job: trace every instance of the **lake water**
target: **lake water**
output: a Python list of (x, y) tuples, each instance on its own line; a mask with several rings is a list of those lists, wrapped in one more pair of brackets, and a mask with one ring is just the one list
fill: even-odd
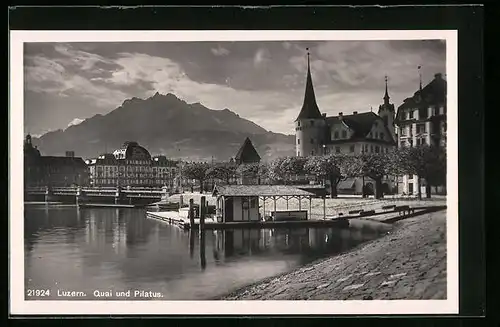
[[(329, 256), (345, 251), (363, 242), (378, 237), (381, 232), (371, 228), (355, 229), (316, 228), (284, 230), (258, 230), (206, 231), (201, 239), (197, 232), (184, 231), (175, 226), (146, 217), (144, 209), (134, 209), (54, 207), (43, 206), (37, 207), (26, 207), (24, 220), (26, 300), (42, 299), (87, 300), (111, 299), (138, 300), (192, 300), (209, 299), (229, 292), (262, 279), (288, 271), (322, 257)], [(79, 292), (78, 296), (64, 297), (72, 291)]]

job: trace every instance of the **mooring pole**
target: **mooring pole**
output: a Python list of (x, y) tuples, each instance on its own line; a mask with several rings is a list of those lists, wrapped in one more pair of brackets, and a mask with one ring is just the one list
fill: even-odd
[(199, 222), (200, 252), (200, 261), (202, 269), (205, 269), (206, 264), (205, 247), (205, 230), (204, 232), (205, 225), (205, 216), (207, 212), (207, 208), (206, 206), (207, 202), (205, 196), (202, 196), (200, 202), (200, 213)]
[(201, 197), (200, 206), (200, 211), (199, 224), (200, 238), (203, 233), (204, 229), (206, 211), (206, 200), (205, 196), (203, 196)]
[(312, 199), (310, 195), (309, 198), (309, 219), (312, 219)]
[(325, 221), (326, 217), (326, 196), (323, 196), (323, 218)]
[(195, 200), (191, 199), (189, 201), (189, 214), (190, 225), (190, 229), (193, 229), (194, 227), (194, 201)]

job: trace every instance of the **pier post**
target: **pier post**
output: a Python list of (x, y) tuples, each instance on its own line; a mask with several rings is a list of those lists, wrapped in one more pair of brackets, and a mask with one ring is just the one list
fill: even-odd
[(309, 200), (309, 219), (312, 219), (312, 198), (310, 195)]
[[(190, 229), (193, 229), (194, 227), (194, 201), (195, 200), (191, 199), (189, 201), (189, 213), (190, 225)], [(182, 199), (182, 194), (181, 197)]]
[(194, 251), (195, 237), (195, 229), (192, 227), (191, 226), (189, 233), (190, 233), (189, 238), (189, 246), (190, 258), (193, 258)]
[(166, 202), (168, 198), (169, 194), (167, 186), (163, 186), (162, 188), (161, 195), (161, 201), (165, 201)]
[(49, 202), (54, 201), (54, 197), (52, 189), (52, 187), (48, 186), (46, 186), (45, 189), (45, 202)]
[(206, 209), (206, 200), (205, 196), (203, 196), (201, 197), (200, 206), (199, 225), (200, 237), (202, 233), (203, 235), (205, 221)]
[(289, 200), (287, 196), (286, 198), (286, 208), (288, 211), (289, 207), (289, 202), (288, 204)]
[(273, 196), (274, 206), (274, 216), (275, 214), (274, 218), (276, 215), (276, 196)]
[[(179, 208), (180, 210), (183, 206), (184, 205), (183, 200), (183, 196), (184, 195), (180, 194), (179, 199)], [(191, 205), (192, 199), (190, 199), (189, 203), (190, 202)]]
[(266, 210), (265, 206), (266, 200), (265, 196), (264, 198), (263, 196), (263, 217), (262, 215), (264, 222), (266, 219), (266, 215), (265, 217)]
[(79, 186), (77, 187), (76, 196), (76, 205), (79, 206), (83, 202), (84, 198), (84, 193), (81, 188), (81, 186)]
[(205, 269), (206, 265), (205, 244), (205, 233), (204, 228), (205, 222), (205, 218), (207, 211), (207, 204), (206, 197), (202, 195), (200, 202), (199, 232), (200, 242), (199, 241), (200, 251), (200, 261), (202, 269)]
[(325, 221), (326, 217), (326, 196), (323, 196), (323, 218)]
[(120, 199), (122, 194), (121, 193), (121, 188), (122, 187), (118, 186), (116, 188), (115, 196), (114, 201), (115, 199), (115, 204), (120, 204)]

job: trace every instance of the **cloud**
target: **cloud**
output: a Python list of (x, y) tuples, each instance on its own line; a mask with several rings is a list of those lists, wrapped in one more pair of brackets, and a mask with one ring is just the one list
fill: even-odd
[(76, 118), (72, 120), (68, 125), (68, 127), (72, 126), (77, 125), (83, 122), (85, 119)]
[(231, 52), (225, 48), (224, 48), (219, 45), (217, 48), (211, 48), (211, 51), (214, 55), (219, 56), (225, 56), (229, 54)]
[(269, 51), (267, 49), (261, 48), (257, 50), (254, 56), (254, 66), (257, 67), (258, 67), (271, 60), (271, 56)]
[[(181, 51), (183, 44), (173, 47), (160, 47), (156, 42), (133, 47), (121, 43), (118, 49), (109, 44), (83, 48), (76, 44), (55, 44), (52, 53), (30, 52), (25, 58), (25, 81), (27, 90), (70, 100), (74, 97), (92, 106), (97, 106), (104, 113), (117, 107), (126, 99), (133, 97), (145, 98), (156, 93), (173, 93), (187, 102), (199, 102), (212, 109), (228, 108), (245, 118), (252, 120), (266, 129), (278, 132), (293, 133), (293, 121), (302, 104), (307, 64), (304, 43), (286, 41), (277, 43), (237, 42), (231, 44), (231, 53), (222, 45), (196, 43), (196, 49), (188, 46)], [(368, 111), (371, 105), (376, 110), (381, 102), (384, 90), (384, 76), (389, 75), (389, 92), (393, 103), (397, 106), (418, 87), (418, 74), (416, 67), (421, 64), (425, 84), (431, 80), (435, 72), (444, 72), (445, 64), (444, 45), (438, 42), (402, 41), (335, 41), (306, 44), (311, 48), (311, 66), (313, 81), (320, 110), (331, 115), (339, 112)], [(84, 117), (79, 111), (66, 116), (61, 128), (74, 116)], [(211, 56), (227, 56), (221, 64)], [(168, 53), (171, 48), (178, 52), (175, 56)]]

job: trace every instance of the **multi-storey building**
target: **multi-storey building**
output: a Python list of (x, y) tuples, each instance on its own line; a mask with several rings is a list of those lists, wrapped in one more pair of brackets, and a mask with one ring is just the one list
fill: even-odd
[(31, 136), (27, 134), (24, 145), (24, 182), (25, 186), (38, 186), (61, 187), (80, 185), (87, 185), (89, 181), (88, 171), (84, 161), (79, 157), (75, 157), (73, 151), (67, 151), (65, 157), (53, 156), (42, 156), (36, 146), (33, 146)]
[[(447, 127), (446, 123), (447, 97), (447, 82), (440, 73), (436, 73), (432, 81), (423, 88), (421, 83), (418, 91), (415, 92), (413, 96), (406, 98), (401, 106), (399, 106), (396, 117), (397, 132), (398, 138), (398, 147), (412, 147), (422, 145), (429, 145), (446, 147), (446, 134)], [(418, 192), (418, 182), (416, 176), (408, 175), (401, 178), (401, 190), (407, 194), (414, 194)], [(425, 189), (426, 182), (422, 179), (420, 188)], [(438, 187), (438, 192), (445, 192), (444, 187)]]
[[(396, 139), (394, 122), (395, 114), (394, 104), (390, 104), (386, 77), (386, 86), (383, 104), (379, 106), (378, 114), (371, 112), (359, 113), (355, 111), (349, 115), (345, 115), (341, 111), (338, 116), (329, 117), (321, 113), (317, 104), (310, 70), (309, 57), (308, 53), (308, 63), (305, 94), (301, 110), (295, 122), (296, 138), (296, 156), (322, 155), (333, 153), (345, 153), (349, 154), (364, 153), (387, 153), (396, 148)], [(351, 193), (362, 194), (363, 184), (369, 188), (368, 193), (372, 192), (374, 183), (368, 179), (358, 178), (349, 178), (339, 184), (338, 189), (339, 193)], [(384, 192), (391, 192), (393, 188), (392, 179), (388, 177), (384, 182)]]
[(177, 168), (178, 162), (172, 160), (168, 160), (165, 156), (158, 156), (152, 157), (148, 151), (137, 143), (138, 142), (125, 142), (121, 148), (116, 150), (111, 154), (103, 154), (96, 158), (87, 160), (86, 162), (89, 168), (91, 185), (104, 187), (109, 186), (154, 187), (166, 186), (170, 187), (174, 187), (174, 183), (177, 177), (178, 170)]

